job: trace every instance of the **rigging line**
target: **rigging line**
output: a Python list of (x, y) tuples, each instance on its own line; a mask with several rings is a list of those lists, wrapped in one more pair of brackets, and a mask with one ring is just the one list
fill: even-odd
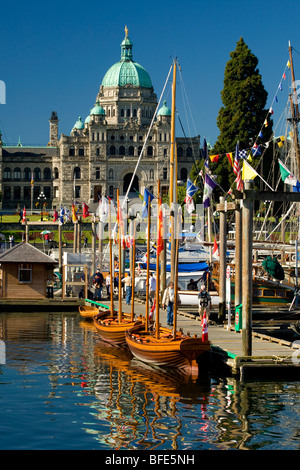
[[(186, 104), (187, 103), (189, 111), (189, 113), (191, 117), (194, 129), (195, 136), (196, 134), (197, 136), (197, 132), (190, 105), (188, 98), (188, 97), (185, 86), (184, 85), (181, 68), (179, 74), (181, 82), (181, 90), (184, 107), (185, 109), (186, 118), (189, 128), (189, 120), (187, 115)], [(189, 130), (189, 131), (191, 135), (190, 127)]]
[[(195, 168), (198, 174), (197, 173), (197, 178), (199, 177), (201, 168), (198, 172), (198, 166), (197, 161), (194, 155), (194, 149), (192, 145), (192, 157), (194, 162)], [(179, 115), (177, 108), (176, 110), (177, 116), (183, 133), (185, 138), (187, 138), (186, 135), (185, 131), (183, 127), (182, 122)], [(201, 182), (201, 186), (203, 186), (203, 183), (202, 179), (199, 178), (199, 179)]]
[(163, 95), (167, 84), (169, 79), (170, 74), (173, 67), (173, 63), (172, 63), (169, 71), (162, 91), (159, 100), (149, 128), (146, 137), (145, 141), (142, 148), (135, 168), (129, 185), (123, 201), (122, 208), (123, 209), (125, 205), (128, 198), (129, 193), (135, 177), (137, 169), (141, 160), (147, 142), (151, 131), (153, 126), (154, 121), (156, 117), (161, 101)]

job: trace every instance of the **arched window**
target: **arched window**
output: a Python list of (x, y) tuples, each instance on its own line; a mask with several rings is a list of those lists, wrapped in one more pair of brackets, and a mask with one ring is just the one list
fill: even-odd
[(108, 178), (109, 180), (113, 180), (114, 178), (114, 174), (113, 169), (109, 169)]
[(54, 170), (54, 178), (57, 179), (59, 178), (59, 172), (57, 167), (55, 167)]
[(163, 179), (166, 180), (167, 178), (168, 172), (167, 168), (163, 168)]
[(124, 146), (120, 146), (119, 149), (119, 155), (124, 156), (125, 156), (125, 147)]
[(115, 155), (116, 154), (116, 150), (115, 146), (110, 146), (110, 149), (109, 154), (111, 155)]
[(51, 169), (49, 168), (45, 168), (44, 171), (44, 180), (50, 180), (51, 178)]
[(14, 179), (17, 180), (21, 180), (21, 169), (18, 167), (14, 169)]
[(150, 169), (150, 180), (153, 180), (154, 178), (154, 170), (152, 169)]
[(190, 147), (188, 147), (186, 152), (186, 156), (188, 157), (192, 157), (192, 148)]
[(128, 150), (129, 157), (130, 156), (134, 156), (134, 147), (132, 146), (130, 146)]
[(126, 112), (128, 118), (129, 116), (130, 118), (130, 109), (127, 109), (127, 114)]
[(35, 168), (34, 171), (34, 178), (35, 182), (36, 180), (40, 180), (41, 178), (41, 172), (40, 168)]
[(100, 148), (96, 148), (96, 155), (99, 156), (100, 154)]
[(80, 167), (75, 167), (74, 170), (74, 175), (75, 179), (80, 179), (81, 177), (81, 172)]
[(4, 179), (9, 180), (11, 179), (11, 169), (7, 167), (4, 170)]
[(75, 149), (72, 145), (69, 149), (69, 156), (75, 156)]
[(177, 156), (179, 157), (183, 157), (183, 149), (180, 145), (177, 149)]
[(113, 186), (109, 186), (109, 196), (112, 197), (113, 197), (114, 187)]
[(135, 109), (133, 109), (133, 117), (135, 117), (136, 119), (137, 115), (137, 110)]
[(153, 156), (153, 147), (152, 146), (148, 146), (147, 149), (147, 156)]
[(24, 180), (29, 181), (31, 180), (31, 172), (30, 168), (25, 168), (24, 171)]
[(79, 147), (79, 156), (84, 156), (84, 147)]
[(120, 116), (123, 117), (124, 117), (124, 109), (121, 109)]

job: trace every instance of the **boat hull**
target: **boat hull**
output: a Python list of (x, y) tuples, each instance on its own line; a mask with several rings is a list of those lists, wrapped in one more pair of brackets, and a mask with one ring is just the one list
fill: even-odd
[(99, 313), (99, 309), (95, 307), (83, 305), (78, 307), (80, 308), (78, 309), (81, 316), (82, 317), (86, 319), (93, 319), (93, 317)]
[(194, 338), (186, 336), (178, 332), (175, 339), (173, 338), (172, 331), (166, 328), (160, 328), (160, 338), (156, 339), (152, 332), (146, 333), (143, 325), (137, 325), (126, 332), (126, 342), (133, 355), (138, 359), (145, 363), (157, 366), (169, 367), (183, 369), (188, 372), (198, 368), (197, 360), (200, 355), (210, 350), (210, 341), (203, 342), (201, 338), (195, 337)]
[(124, 315), (120, 323), (118, 316), (113, 316), (108, 312), (102, 312), (94, 317), (94, 325), (100, 337), (105, 341), (117, 346), (126, 346), (126, 341), (125, 336), (126, 330), (131, 328), (138, 324), (142, 324), (142, 319), (138, 318), (133, 321), (132, 322), (129, 315)]

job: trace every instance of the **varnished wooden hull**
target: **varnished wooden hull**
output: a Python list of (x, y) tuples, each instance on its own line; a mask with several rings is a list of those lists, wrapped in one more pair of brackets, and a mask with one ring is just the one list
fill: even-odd
[(93, 317), (99, 313), (99, 309), (95, 307), (91, 306), (81, 305), (83, 306), (79, 306), (79, 312), (82, 317), (86, 319), (93, 319)]
[(175, 339), (173, 338), (172, 331), (166, 328), (160, 328), (160, 338), (156, 339), (154, 333), (145, 333), (143, 325), (137, 325), (126, 332), (126, 342), (133, 355), (138, 359), (146, 363), (157, 366), (169, 367), (190, 370), (197, 367), (197, 358), (202, 354), (210, 350), (210, 341), (202, 342), (201, 337), (189, 337), (178, 332)]
[(98, 333), (103, 340), (118, 346), (126, 346), (126, 342), (125, 335), (127, 329), (129, 329), (138, 324), (142, 324), (142, 319), (138, 318), (133, 321), (132, 322), (129, 315), (124, 315), (121, 322), (119, 322), (119, 318), (117, 316), (113, 316), (108, 312), (102, 312), (94, 317), (94, 324), (96, 328)]

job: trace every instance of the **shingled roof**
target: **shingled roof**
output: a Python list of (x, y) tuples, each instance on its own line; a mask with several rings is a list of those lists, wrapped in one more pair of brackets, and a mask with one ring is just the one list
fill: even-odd
[(21, 243), (16, 245), (6, 251), (0, 255), (0, 264), (9, 263), (40, 263), (44, 264), (53, 265), (57, 264), (57, 262), (49, 256), (42, 252), (40, 250), (26, 242)]

